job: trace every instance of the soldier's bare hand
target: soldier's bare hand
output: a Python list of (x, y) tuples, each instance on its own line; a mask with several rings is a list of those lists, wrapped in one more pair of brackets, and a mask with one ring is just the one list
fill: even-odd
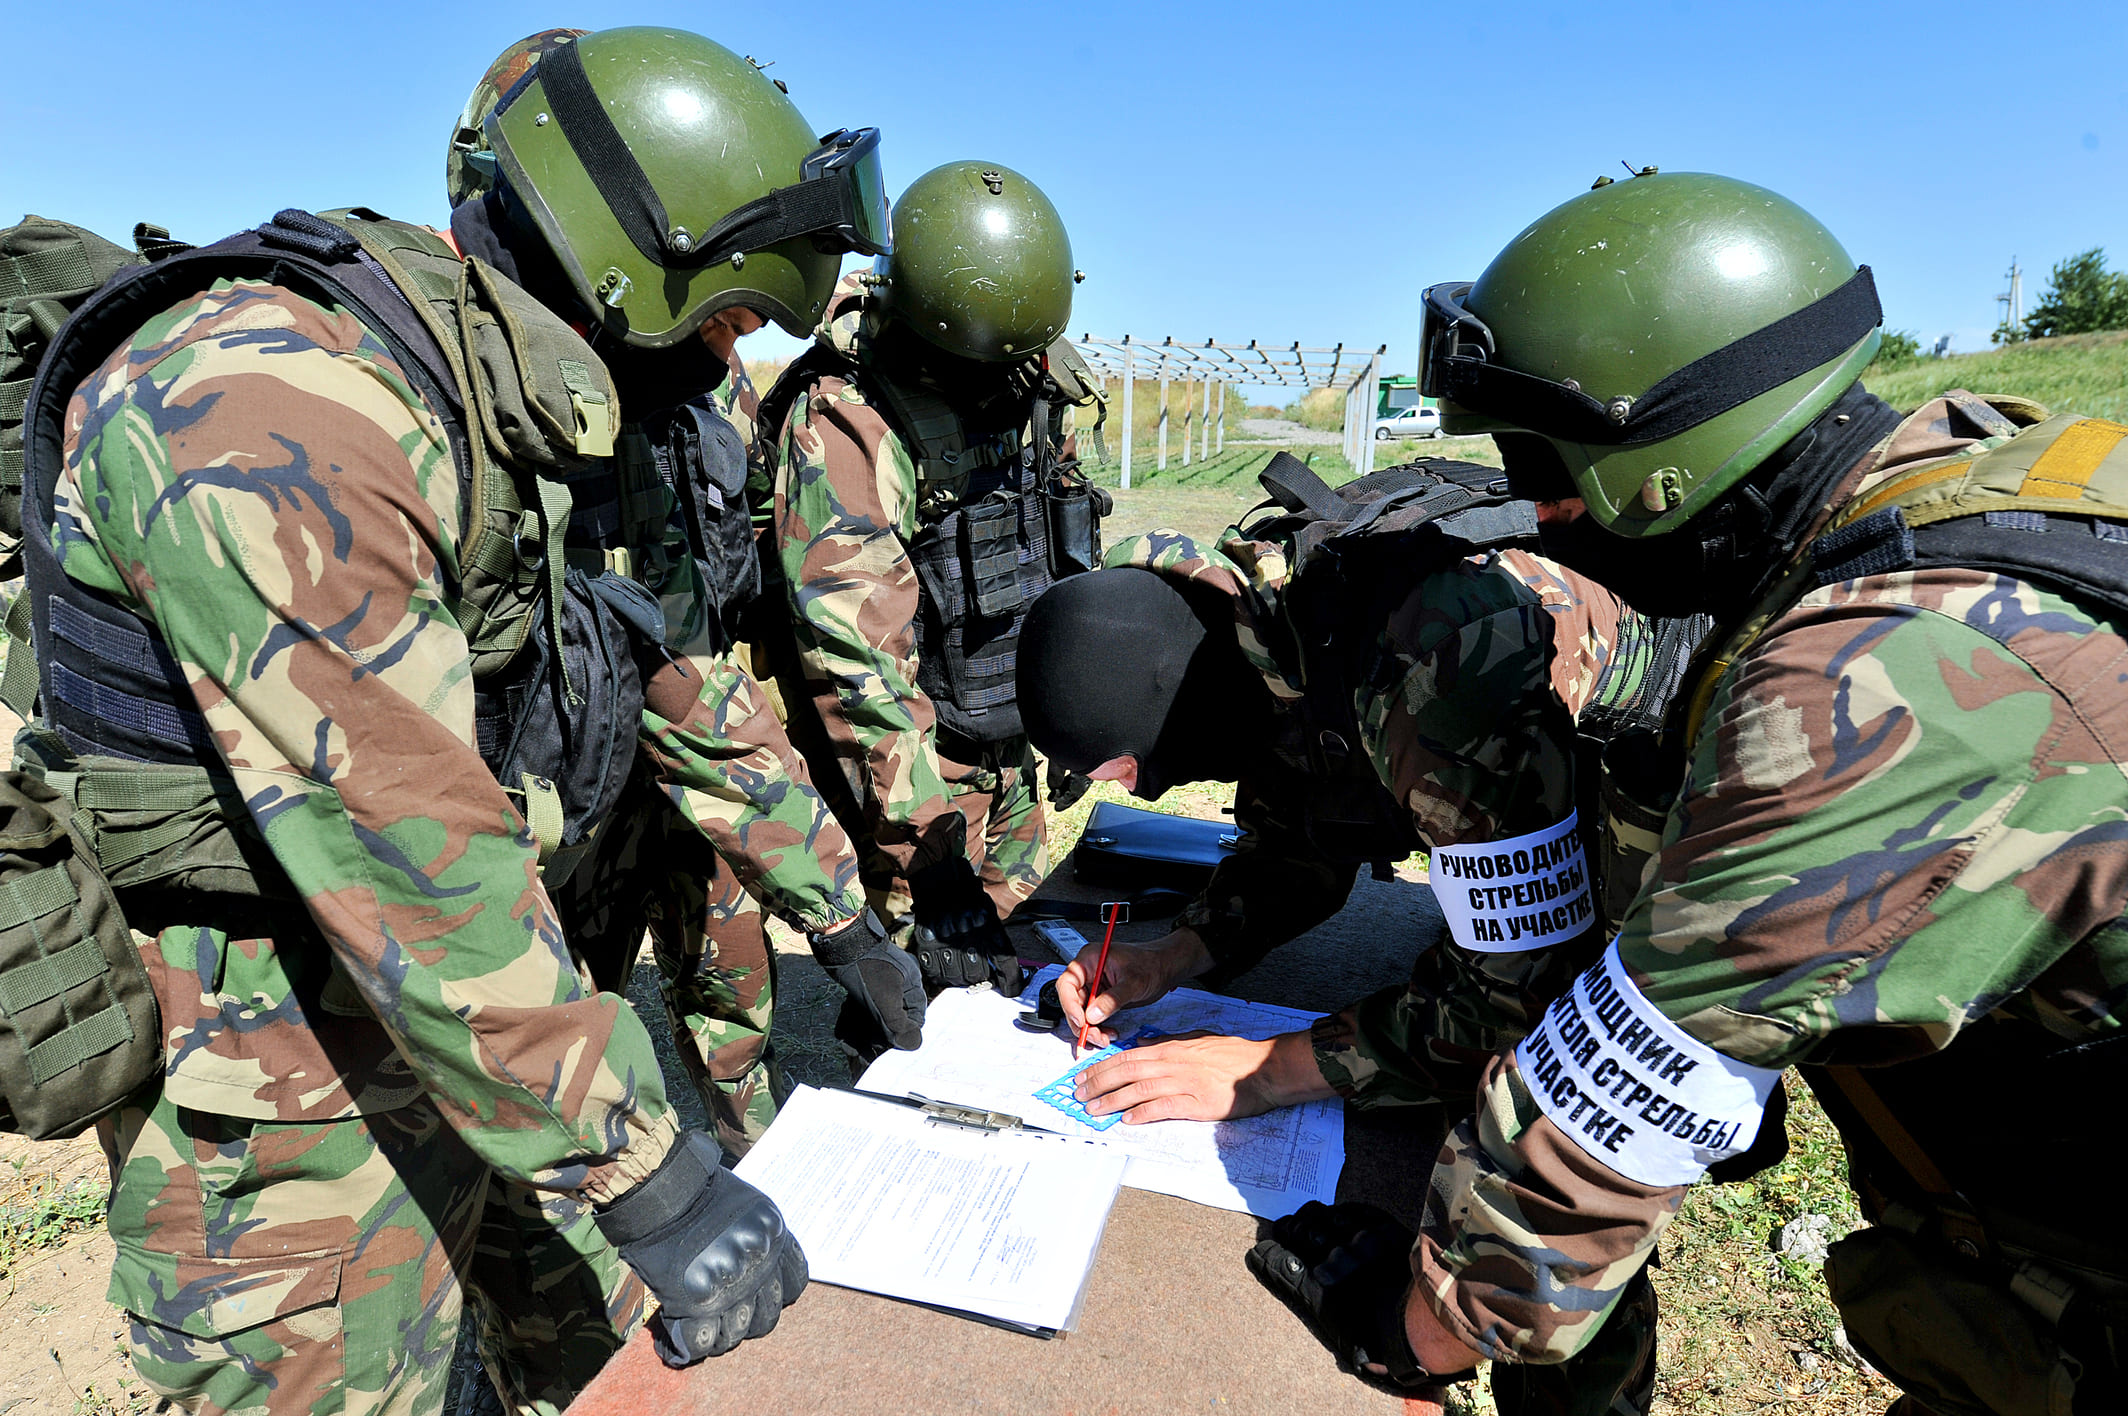
[(1155, 1000), (1186, 979), (1208, 971), (1214, 964), (1200, 937), (1186, 926), (1150, 943), (1114, 942), (1098, 989), (1093, 976), (1101, 954), (1097, 943), (1089, 943), (1058, 977), (1058, 994), (1068, 1028), (1076, 1034), (1083, 1021), (1091, 1025), (1088, 1040), (1104, 1046), (1116, 1036), (1098, 1026), (1123, 1009)]
[(1309, 1033), (1299, 1032), (1262, 1041), (1200, 1032), (1136, 1048), (1085, 1069), (1076, 1080), (1076, 1096), (1092, 1115), (1122, 1113), (1126, 1123), (1137, 1124), (1166, 1119), (1221, 1120), (1256, 1115), (1283, 1106), (1334, 1094), (1315, 1064)]

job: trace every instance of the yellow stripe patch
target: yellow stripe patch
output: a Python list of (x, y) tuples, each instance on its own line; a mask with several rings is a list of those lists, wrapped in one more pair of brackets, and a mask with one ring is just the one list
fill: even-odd
[(2077, 499), (2083, 496), (2093, 474), (2128, 433), (2128, 426), (2099, 419), (2084, 419), (2067, 427), (2034, 463), (2019, 489), (2018, 495)]

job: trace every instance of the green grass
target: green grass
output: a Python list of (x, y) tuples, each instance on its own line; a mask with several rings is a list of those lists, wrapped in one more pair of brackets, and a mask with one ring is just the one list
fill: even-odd
[(11, 1276), (23, 1258), (36, 1251), (57, 1247), (76, 1234), (91, 1230), (103, 1224), (108, 1202), (108, 1187), (101, 1183), (80, 1179), (63, 1182), (40, 1178), (25, 1184), (0, 1202), (0, 1278)]
[(1812, 1212), (1831, 1216), (1836, 1239), (1861, 1225), (1839, 1136), (1806, 1087), (1792, 1072), (1788, 1077), (1790, 1153), (1780, 1164), (1745, 1183), (1695, 1186), (1660, 1243), (1661, 1264), (1652, 1273), (1662, 1312), (1657, 1410), (1681, 1413), (1740, 1412), (1803, 1401), (1812, 1413), (1880, 1412), (1890, 1386), (1845, 1364), (1835, 1355), (1834, 1333), (1840, 1323), (1818, 1268), (1772, 1253), (1770, 1239), (1788, 1221)]
[(2054, 412), (2070, 412), (2128, 422), (2128, 330), (2031, 341), (1983, 353), (1906, 361), (1886, 366), (1871, 366), (1862, 379), (1870, 391), (1904, 412), (1957, 387), (1981, 394), (2013, 393), (2045, 404)]
[[(1156, 469), (1153, 459), (1134, 449), (1132, 489), (1120, 489), (1120, 448), (1111, 441), (1108, 460), (1097, 460), (1089, 443), (1081, 453), (1096, 482), (1112, 490), (1117, 509), (1103, 524), (1104, 543), (1156, 528), (1174, 529), (1200, 540), (1212, 539), (1264, 499), (1257, 475), (1277, 449), (1260, 444), (1238, 445), (1231, 441), (1224, 452), (1184, 469), (1173, 455), (1165, 472)], [(1456, 458), (1494, 466), (1500, 461), (1489, 437), (1376, 443), (1375, 467), (1384, 468), (1424, 456)], [(1336, 446), (1298, 446), (1286, 448), (1334, 486), (1350, 481), (1354, 473)]]

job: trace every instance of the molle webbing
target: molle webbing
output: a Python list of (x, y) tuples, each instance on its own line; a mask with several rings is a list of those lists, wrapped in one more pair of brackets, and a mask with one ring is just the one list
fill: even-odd
[(1606, 739), (1636, 728), (1658, 730), (1684, 678), (1695, 650), (1714, 626), (1710, 615), (1658, 619), (1622, 606), (1615, 645), (1576, 721), (1580, 735)]
[(1046, 519), (1031, 455), (968, 472), (956, 505), (944, 515), (924, 522), (908, 550), (923, 592), (918, 619), (918, 685), (933, 702), (943, 725), (978, 742), (998, 741), (1021, 732), (1016, 685), (1016, 648), (1027, 609), (1051, 583)]
[(979, 442), (970, 443), (961, 416), (947, 399), (929, 391), (905, 385), (875, 368), (865, 382), (866, 391), (877, 393), (911, 450), (920, 484), (927, 487), (950, 483), (962, 476), (1010, 465), (1018, 460), (1022, 449), (1021, 430), (1015, 426)]

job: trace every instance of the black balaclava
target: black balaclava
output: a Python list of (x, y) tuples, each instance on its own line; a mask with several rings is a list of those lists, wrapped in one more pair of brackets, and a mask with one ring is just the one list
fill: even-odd
[(565, 273), (532, 222), (505, 187), (499, 187), (452, 210), (449, 228), (463, 255), (480, 257), (559, 315), (587, 326), (585, 337), (613, 377), (625, 415), (633, 422), (716, 391), (727, 375), (729, 367), (698, 338), (689, 337), (666, 349), (640, 349), (622, 342), (589, 317)]
[[(1542, 553), (1606, 586), (1641, 612), (1664, 617), (1709, 612), (1725, 622), (1746, 610), (1826, 508), (1840, 481), (1900, 422), (1900, 414), (1857, 384), (1760, 466), (1684, 525), (1659, 537), (1625, 538), (1607, 531), (1590, 515), (1540, 525)], [(1555, 449), (1543, 438), (1527, 433), (1496, 434), (1510, 487), (1517, 496), (1548, 502), (1578, 495)]]
[(1017, 647), (1017, 691), (1024, 728), (1036, 748), (1069, 770), (1084, 772), (1125, 754), (1138, 760), (1138, 779), (1132, 795), (1153, 801), (1174, 785), (1197, 780), (1236, 780), (1269, 736), (1269, 691), (1241, 653), (1228, 610), (1208, 599), (1201, 609), (1167, 577), (1137, 567), (1119, 567), (1065, 578), (1045, 592), (1028, 612)]

